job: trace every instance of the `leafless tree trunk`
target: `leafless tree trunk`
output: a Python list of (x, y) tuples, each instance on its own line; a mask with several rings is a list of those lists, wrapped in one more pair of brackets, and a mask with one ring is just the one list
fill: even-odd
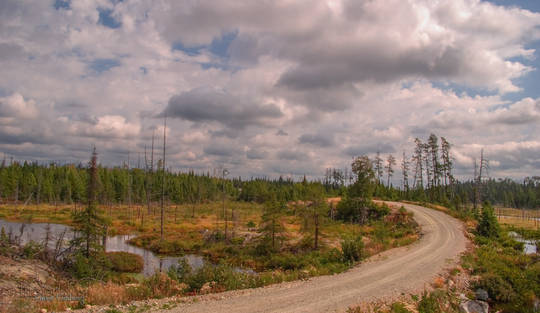
[(166, 172), (165, 174), (166, 162), (166, 125), (167, 117), (165, 114), (164, 119), (163, 140), (163, 150), (162, 171), (162, 176), (161, 197), (161, 213), (160, 220), (161, 240), (163, 240), (164, 234), (164, 208), (165, 186), (165, 178)]

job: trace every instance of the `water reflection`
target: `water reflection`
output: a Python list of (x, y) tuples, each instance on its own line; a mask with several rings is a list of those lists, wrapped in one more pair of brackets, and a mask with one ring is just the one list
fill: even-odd
[(522, 251), (526, 254), (533, 254), (537, 253), (537, 244), (535, 240), (527, 240), (522, 238), (518, 233), (511, 231), (510, 230), (509, 235), (516, 241), (524, 243), (524, 251)]
[[(160, 271), (165, 272), (173, 265), (177, 265), (179, 259), (184, 258), (195, 271), (200, 268), (206, 263), (202, 256), (189, 254), (181, 257), (160, 257), (148, 250), (128, 244), (127, 241), (136, 236), (132, 235), (118, 235), (104, 238), (105, 248), (105, 252), (113, 252), (118, 251), (127, 252), (139, 255), (143, 258), (144, 262), (143, 275), (148, 276)], [(56, 243), (59, 238), (63, 238), (62, 243), (65, 247), (75, 234), (73, 230), (68, 226), (59, 224), (35, 223), (30, 223), (10, 222), (0, 219), (0, 229), (3, 228), (5, 232), (13, 238), (18, 237), (21, 244), (25, 244), (31, 241), (45, 243), (47, 235), (47, 228), (49, 228), (49, 236), (47, 244), (47, 249), (54, 250)]]

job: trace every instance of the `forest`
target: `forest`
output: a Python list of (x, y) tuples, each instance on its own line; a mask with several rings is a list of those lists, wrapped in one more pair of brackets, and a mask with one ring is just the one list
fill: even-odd
[[(55, 223), (72, 226), (77, 235), (68, 241), (57, 235), (55, 249), (49, 252), (47, 243), (55, 236), (46, 235), (45, 244), (32, 242), (17, 246), (17, 235), (2, 228), (0, 235), (0, 256), (11, 258), (38, 258), (72, 279), (74, 286), (71, 290), (93, 304), (112, 304), (108, 294), (111, 287), (119, 295), (113, 304), (180, 294), (198, 294), (264, 286), (269, 284), (343, 272), (369, 257), (391, 248), (410, 244), (419, 238), (419, 228), (412, 215), (403, 207), (387, 205), (373, 200), (408, 200), (428, 206), (440, 204), (449, 209), (448, 213), (467, 221), (485, 219), (489, 225), (499, 225), (493, 214), (485, 217), (491, 204), (519, 208), (539, 208), (540, 182), (538, 177), (527, 178), (522, 182), (505, 179), (492, 179), (484, 176), (489, 164), (482, 154), (472, 179), (461, 182), (454, 177), (450, 142), (433, 134), (425, 142), (416, 138), (413, 156), (407, 159), (404, 152), (399, 169), (394, 155), (369, 157), (365, 155), (354, 158), (349, 170), (327, 169), (324, 177), (318, 180), (266, 179), (229, 178), (227, 169), (220, 169), (217, 174), (189, 172), (185, 173), (166, 170), (161, 160), (148, 162), (143, 168), (132, 168), (129, 162), (119, 167), (100, 166), (96, 148), (87, 164), (41, 164), (33, 162), (3, 161), (0, 166), (0, 218), (27, 223)], [(139, 254), (106, 251), (104, 238), (120, 234), (135, 235), (126, 242), (161, 256), (180, 256), (195, 254), (203, 257), (206, 263), (200, 268), (194, 268), (181, 259), (163, 272), (159, 271), (148, 277), (142, 275), (145, 263)], [(52, 310), (83, 305), (63, 302), (46, 307)], [(484, 269), (489, 265), (475, 263), (470, 267)], [(494, 283), (487, 281), (481, 287), (490, 289)], [(516, 296), (511, 305), (526, 300)], [(512, 282), (512, 288), (518, 289), (519, 282)], [(510, 251), (516, 255), (521, 246)]]
[[(159, 202), (163, 192), (168, 202), (176, 204), (192, 204), (220, 200), (224, 192), (228, 199), (251, 202), (264, 203), (273, 193), (284, 201), (293, 201), (305, 199), (306, 185), (323, 185), (326, 197), (344, 196), (348, 187), (356, 179), (354, 172), (348, 169), (328, 168), (321, 179), (310, 181), (295, 181), (289, 178), (229, 178), (224, 175), (225, 169), (220, 170), (219, 174), (188, 172), (172, 172), (162, 168), (158, 159), (156, 166), (152, 160), (142, 168), (132, 167), (127, 163), (116, 167), (98, 166), (98, 202), (103, 205), (124, 204), (145, 204), (149, 207)], [(453, 177), (453, 162), (451, 154), (451, 144), (443, 137), (439, 138), (433, 134), (424, 142), (415, 139), (414, 153), (410, 159), (403, 153), (402, 161), (398, 169), (395, 157), (390, 154), (384, 159), (379, 153), (371, 160), (376, 186), (372, 191), (372, 196), (382, 199), (428, 201), (455, 207), (476, 207), (486, 200), (495, 206), (525, 209), (540, 209), (540, 176), (527, 177), (520, 181), (504, 178), (490, 178), (484, 175), (489, 165), (483, 154), (472, 178), (461, 181)], [(55, 163), (44, 164), (24, 161), (8, 161), (4, 159), (0, 165), (0, 202), (19, 203), (79, 204), (87, 201), (87, 186), (89, 180), (86, 163), (59, 165)], [(391, 183), (398, 178), (401, 183), (397, 186)]]

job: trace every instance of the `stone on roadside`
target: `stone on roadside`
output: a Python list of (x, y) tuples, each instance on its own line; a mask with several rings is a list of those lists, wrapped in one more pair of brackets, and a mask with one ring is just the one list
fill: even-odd
[(489, 311), (489, 307), (488, 303), (483, 301), (477, 300), (462, 299), (460, 303), (460, 312), (465, 313), (488, 313)]

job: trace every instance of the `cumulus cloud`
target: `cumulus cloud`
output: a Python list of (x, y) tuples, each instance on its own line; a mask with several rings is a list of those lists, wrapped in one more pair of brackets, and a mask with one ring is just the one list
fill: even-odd
[(151, 146), (152, 132), (160, 134), (163, 114), (169, 116), (167, 133), (172, 167), (206, 170), (227, 165), (235, 175), (322, 175), (325, 167), (348, 167), (352, 156), (411, 152), (414, 137), (426, 138), (433, 132), (453, 142), (458, 174), (467, 177), (482, 146), (493, 161), (493, 174), (517, 176), (540, 168), (536, 143), (540, 141), (540, 99), (528, 86), (539, 65), (540, 14), (515, 7), (505, 7), (478, 0), (410, 1), (391, 0), (355, 1), (183, 1), (157, 0), (150, 2), (124, 1), (6, 1), (0, 3), (0, 151), (22, 158), (87, 159), (91, 145), (97, 145), (102, 161), (118, 165), (128, 152), (142, 153)]
[(36, 106), (35, 101), (31, 100), (26, 101), (20, 93), (15, 93), (11, 95), (6, 97), (0, 98), (0, 118), (32, 119), (35, 119), (38, 115), (38, 110)]
[(298, 142), (301, 144), (308, 144), (317, 146), (322, 147), (328, 147), (333, 145), (334, 143), (334, 137), (328, 134), (303, 134), (298, 138)]
[(180, 118), (194, 122), (216, 122), (234, 129), (241, 129), (251, 125), (265, 125), (267, 121), (279, 118), (283, 115), (279, 108), (275, 105), (271, 103), (261, 103), (254, 99), (248, 99), (241, 97), (232, 95), (222, 90), (206, 88), (197, 88), (172, 97), (169, 101), (168, 105), (163, 113), (168, 116)]

